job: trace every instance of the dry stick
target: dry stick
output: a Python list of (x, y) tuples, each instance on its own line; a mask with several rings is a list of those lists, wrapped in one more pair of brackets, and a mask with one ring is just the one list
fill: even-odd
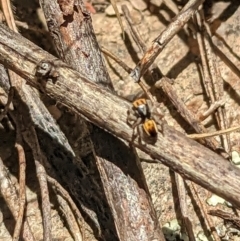
[(125, 39), (125, 33), (123, 25), (120, 14), (118, 10), (118, 8), (116, 4), (116, 1), (114, 0), (110, 0), (110, 1), (115, 12), (117, 16), (117, 18), (119, 22), (121, 29), (122, 29), (123, 39)]
[[(83, 218), (76, 205), (67, 191), (62, 187), (60, 183), (59, 183), (53, 178), (49, 176), (47, 176), (47, 181), (51, 184), (53, 189), (61, 195), (68, 203), (76, 217), (78, 225), (78, 229), (80, 230), (80, 235), (83, 236), (82, 232), (81, 231), (81, 225), (80, 221), (84, 219)], [(84, 240), (83, 237), (82, 240)]]
[(128, 7), (126, 5), (122, 5), (122, 10), (127, 23), (131, 32), (131, 34), (133, 38), (133, 39), (138, 46), (142, 53), (146, 52), (147, 48), (145, 44), (142, 40), (137, 30), (133, 25), (133, 22), (130, 15)]
[(190, 138), (195, 139), (200, 139), (210, 137), (221, 135), (228, 133), (229, 133), (240, 130), (240, 126), (235, 126), (237, 127), (233, 127), (223, 130), (212, 132), (200, 134), (192, 134), (186, 135)]
[[(158, 88), (162, 88), (164, 92), (168, 97), (173, 104), (177, 109), (182, 117), (192, 126), (197, 133), (207, 133), (207, 131), (203, 125), (198, 120), (198, 118), (194, 116), (194, 114), (189, 111), (186, 106), (178, 97), (173, 87), (170, 83), (168, 79), (168, 78), (165, 77), (161, 79), (162, 80), (158, 82), (154, 85)], [(218, 143), (213, 139), (207, 139), (203, 141), (211, 148), (211, 149), (216, 150), (218, 146)]]
[(3, 13), (5, 17), (5, 19), (9, 28), (16, 32), (18, 32), (18, 30), (16, 26), (14, 18), (11, 7), (11, 3), (10, 0), (1, 0), (1, 4)]
[(220, 107), (224, 105), (225, 104), (225, 100), (224, 99), (220, 99), (222, 100), (216, 101), (213, 103), (211, 105), (208, 109), (208, 110), (203, 113), (202, 112), (199, 116), (199, 120), (202, 121), (204, 120), (213, 113)]
[[(14, 231), (13, 237), (13, 241), (15, 241), (19, 240), (20, 233), (22, 228), (23, 222), (24, 213), (26, 200), (26, 162), (25, 153), (23, 147), (23, 143), (21, 133), (21, 125), (19, 121), (20, 118), (16, 118), (11, 112), (9, 113), (15, 124), (16, 128), (16, 142), (15, 146), (17, 150), (19, 158), (19, 206), (18, 215), (15, 226)], [(10, 88), (10, 90), (14, 95), (14, 88)]]
[(26, 200), (26, 175), (26, 161), (25, 154), (24, 150), (22, 146), (22, 140), (20, 132), (20, 127), (18, 124), (17, 129), (17, 138), (15, 146), (17, 150), (19, 158), (19, 206), (18, 217), (15, 225), (13, 237), (13, 241), (15, 241), (19, 240), (19, 238), (23, 222), (24, 213)]
[(51, 227), (51, 210), (50, 205), (49, 194), (47, 184), (47, 177), (45, 169), (42, 162), (42, 156), (37, 137), (35, 130), (33, 126), (29, 126), (27, 130), (23, 133), (23, 137), (24, 139), (30, 147), (32, 151), (33, 156), (36, 167), (36, 171), (39, 182), (41, 193), (42, 202), (43, 222), (43, 239), (47, 241), (51, 241), (52, 240)]
[[(205, 22), (203, 10), (199, 10), (201, 11), (199, 13), (203, 21), (203, 26), (204, 24), (205, 31), (203, 31), (204, 37), (204, 41), (206, 52), (206, 57), (208, 61), (208, 64), (211, 77), (213, 85), (214, 97), (215, 97), (214, 101), (218, 101), (222, 99), (224, 94), (223, 89), (223, 81), (217, 65), (217, 61), (216, 56), (214, 52), (212, 40), (210, 37), (211, 35), (211, 31), (209, 25)], [(217, 114), (216, 114), (218, 122), (219, 128), (221, 129), (225, 129), (229, 126), (227, 124), (226, 111), (224, 107), (224, 106), (217, 110)], [(224, 136), (223, 137), (223, 143), (224, 149), (228, 152), (231, 148), (230, 140), (228, 135)]]
[[(123, 13), (128, 25), (132, 36), (134, 40), (139, 47), (143, 54), (146, 50), (146, 46), (143, 41), (142, 41), (140, 36), (137, 31), (134, 27), (132, 23), (132, 20), (128, 9), (126, 5), (123, 5), (122, 8)], [(150, 99), (152, 103), (154, 103), (154, 99), (152, 95), (148, 90), (147, 86), (140, 80), (139, 79), (138, 83), (144, 92), (145, 92), (146, 96)], [(157, 68), (156, 67), (155, 64), (153, 67)], [(148, 70), (149, 72), (151, 71), (149, 70)]]
[(209, 216), (207, 215), (208, 213), (206, 207), (206, 206), (203, 201), (202, 203), (200, 196), (199, 198), (199, 196), (197, 191), (197, 187), (194, 183), (190, 182), (188, 183), (190, 183), (190, 187), (192, 191), (194, 197), (203, 213), (204, 219), (207, 223), (209, 228), (210, 228), (210, 230), (212, 230), (212, 234), (215, 240), (216, 241), (220, 241), (220, 238), (217, 233), (216, 230), (213, 230), (212, 229), (214, 227), (213, 223)]
[(83, 240), (82, 235), (80, 231), (77, 223), (71, 209), (70, 208), (67, 204), (66, 200), (64, 200), (61, 196), (57, 194), (56, 196), (57, 198), (58, 204), (59, 202), (59, 207), (63, 214), (66, 220), (69, 227), (70, 232), (74, 240), (75, 241), (81, 241)]
[[(45, 89), (47, 94), (73, 111), (87, 120), (102, 128), (116, 136), (128, 142), (132, 141), (132, 129), (126, 124), (127, 114), (127, 109), (131, 107), (130, 103), (90, 82), (83, 74), (73, 70), (65, 64), (19, 35), (14, 33), (0, 23), (0, 62), (20, 74), (28, 80), (28, 83), (38, 88)], [(157, 142), (153, 145), (142, 145), (136, 141), (134, 143), (135, 146), (155, 159), (159, 160), (170, 168), (229, 201), (240, 208), (240, 179), (239, 181), (240, 170), (229, 163), (225, 161), (225, 159), (194, 141), (186, 137), (172, 128), (165, 125), (163, 135), (159, 133)], [(51, 80), (41, 84), (35, 76), (37, 63), (39, 67), (49, 66), (52, 71), (54, 68), (58, 76), (53, 83)], [(39, 64), (39, 61), (46, 59), (46, 60)]]
[(214, 51), (218, 56), (230, 69), (233, 73), (235, 73), (238, 78), (240, 78), (240, 71), (238, 67), (222, 52), (216, 45), (212, 46), (214, 47)]
[[(1, 195), (4, 199), (15, 220), (17, 220), (18, 214), (17, 210), (19, 210), (19, 201), (17, 192), (14, 185), (12, 183), (8, 176), (6, 169), (2, 160), (0, 156), (0, 189)], [(23, 239), (27, 241), (35, 241), (35, 239), (32, 233), (29, 225), (27, 221), (25, 219), (23, 227)]]
[(14, 91), (11, 87), (8, 94), (7, 104), (6, 102), (6, 104), (3, 111), (2, 112), (1, 114), (0, 112), (0, 122), (1, 122), (3, 118), (4, 118), (7, 113), (9, 109), (10, 105), (12, 102)]
[(179, 199), (180, 209), (183, 221), (184, 227), (186, 230), (190, 241), (195, 241), (195, 239), (193, 231), (192, 224), (189, 217), (191, 217), (190, 216), (186, 199), (186, 191), (183, 178), (182, 177), (182, 176), (177, 173), (174, 173), (177, 186), (178, 197)]
[[(101, 47), (101, 50), (104, 54), (112, 59), (120, 65), (126, 72), (130, 74), (132, 70), (131, 68), (127, 66), (124, 62), (111, 52), (105, 48), (103, 47)], [(142, 89), (148, 98), (153, 102), (154, 102), (154, 100), (151, 93), (149, 91), (145, 84), (141, 81), (138, 83), (139, 85)]]
[[(169, 80), (165, 77), (160, 81), (159, 82), (164, 92), (177, 109), (182, 117), (198, 132), (207, 132), (207, 131), (204, 127), (193, 114), (189, 111), (185, 105), (177, 96), (172, 85), (171, 85)], [(186, 222), (186, 226), (189, 237), (193, 236), (191, 228), (189, 221), (186, 216), (187, 211), (183, 207), (184, 203), (181, 203), (181, 198), (180, 200), (180, 204), (183, 217), (184, 221)], [(215, 140), (213, 139), (206, 139), (208, 140), (204, 140), (206, 145), (215, 150), (217, 149), (217, 144)], [(203, 209), (203, 212), (206, 219), (208, 219), (207, 215), (205, 213)], [(180, 195), (180, 191), (178, 186), (177, 186), (179, 195)], [(180, 178), (176, 177), (176, 181)], [(205, 205), (201, 203), (201, 207)], [(178, 185), (182, 184), (180, 179), (180, 184), (178, 184)], [(190, 184), (194, 187), (193, 183)], [(156, 87), (160, 87), (157, 85), (156, 83)], [(201, 201), (199, 198), (199, 202), (201, 202)]]
[[(92, 166), (96, 166), (100, 175), (102, 186), (95, 185), (96, 191), (104, 195), (101, 203), (94, 192), (92, 199), (84, 201), (95, 206), (90, 206), (97, 214), (95, 219), (100, 222), (102, 229), (98, 228), (100, 236), (109, 235), (118, 235), (120, 240), (137, 240), (150, 239), (154, 233), (157, 239), (164, 240), (153, 206), (150, 200), (146, 183), (140, 163), (133, 155), (130, 155), (128, 147), (120, 148), (119, 140), (108, 137), (106, 133), (93, 126), (94, 129), (88, 137), (90, 143), (89, 146), (94, 146), (91, 151), (91, 155), (85, 155), (84, 160), (87, 163), (92, 163)], [(49, 28), (55, 44), (62, 59), (72, 67), (82, 73), (94, 82), (109, 89), (112, 89), (111, 82), (104, 64), (102, 60), (100, 51), (93, 31), (90, 14), (84, 11), (83, 5), (83, 1), (74, 1), (75, 7), (73, 8), (72, 15), (64, 18), (61, 6), (68, 1), (61, 1), (60, 7), (56, 1), (40, 0), (40, 3), (43, 8)], [(106, 218), (100, 219), (101, 215), (105, 215), (106, 208), (110, 209), (112, 213), (111, 231), (109, 231), (109, 220), (106, 222)], [(123, 171), (128, 169), (129, 162), (133, 167), (130, 171), (134, 170), (134, 175)], [(81, 200), (89, 195), (87, 191)], [(100, 208), (95, 208), (97, 201)], [(142, 209), (142, 202), (146, 204)], [(82, 132), (87, 131), (85, 127)], [(109, 239), (116, 239), (114, 236)], [(108, 203), (104, 204), (106, 199)], [(100, 190), (103, 186), (104, 190)], [(95, 203), (91, 200), (95, 199)], [(104, 228), (106, 224), (108, 228)], [(126, 196), (131, 197), (126, 199)], [(137, 202), (132, 200), (138, 200)]]
[[(213, 70), (213, 65), (215, 65), (212, 60), (211, 55), (211, 47), (209, 43), (209, 37), (206, 41), (206, 37), (204, 38), (201, 33), (202, 33), (203, 24), (202, 21), (201, 17), (199, 13), (197, 13), (195, 22), (197, 23), (199, 30), (196, 34), (197, 35), (197, 39), (200, 51), (201, 58), (202, 62), (203, 72), (204, 77), (203, 79), (203, 83), (205, 87), (206, 92), (211, 102), (211, 103), (215, 103), (215, 95), (213, 91), (214, 88), (211, 75), (210, 69), (212, 69), (207, 65), (209, 65), (209, 61), (211, 61), (212, 68)], [(205, 52), (208, 50), (209, 51), (210, 51), (209, 55)], [(205, 51), (205, 47), (208, 49), (206, 50)], [(225, 149), (227, 151), (228, 149), (229, 148)], [(219, 120), (218, 123), (220, 122)], [(210, 56), (210, 60), (209, 58)]]
[(138, 82), (142, 76), (154, 61), (161, 52), (163, 49), (171, 39), (175, 36), (177, 32), (181, 30), (184, 25), (185, 25), (195, 12), (200, 5), (205, 1), (203, 0), (190, 0), (186, 5), (176, 17), (172, 23), (170, 23), (168, 27), (155, 39), (153, 44), (147, 51), (141, 60), (133, 70), (131, 74), (131, 75), (136, 82)]
[(105, 48), (106, 47), (101, 46), (101, 50), (104, 54), (112, 59), (117, 63), (128, 73), (129, 73), (133, 70), (129, 67), (127, 67), (129, 66), (124, 63), (126, 62), (124, 62), (110, 51)]
[(198, 13), (194, 17), (194, 19), (197, 24), (198, 29), (197, 30), (193, 29), (194, 33), (195, 32), (197, 40), (201, 58), (202, 65), (203, 79), (203, 84), (207, 95), (213, 104), (214, 102), (214, 96), (212, 91), (213, 87), (212, 85), (211, 78), (208, 68), (208, 64), (207, 62), (204, 44), (203, 37), (201, 33), (202, 26), (202, 22)]
[(223, 221), (227, 221), (232, 223), (238, 227), (239, 229), (240, 227), (240, 218), (233, 214), (226, 212), (222, 210), (216, 209), (218, 210), (210, 210), (209, 209), (208, 214), (219, 217), (223, 219), (225, 220)]
[[(51, 228), (51, 210), (50, 205), (49, 198), (43, 195), (48, 195), (48, 189), (47, 191), (46, 180), (44, 183), (44, 176), (38, 175), (40, 186), (42, 197), (43, 219), (43, 224), (44, 240), (49, 241), (53, 240), (52, 239)], [(10, 3), (11, 2), (7, 1), (9, 3), (5, 4), (4, 5), (3, 0), (2, 4), (5, 17), (8, 21), (7, 22), (9, 26), (14, 32), (18, 33), (18, 32), (14, 19), (11, 7), (10, 8)], [(13, 72), (9, 70), (9, 73), (10, 79), (13, 87), (14, 85), (20, 95), (24, 95), (22, 88), (23, 84), (25, 84), (23, 79), (21, 78)], [(35, 154), (37, 158), (35, 160), (37, 172), (38, 174), (42, 172), (44, 173), (44, 167), (40, 165), (38, 158), (39, 156), (40, 158), (40, 149), (36, 150), (32, 149), (33, 155)], [(19, 217), (19, 219), (16, 225), (14, 234), (18, 235), (18, 233), (20, 229), (19, 225), (21, 225), (21, 217)], [(20, 207), (20, 211), (23, 212), (19, 214), (22, 214), (24, 211), (25, 205), (21, 206)], [(39, 148), (37, 140), (37, 137), (35, 136), (34, 141), (35, 139), (36, 143), (35, 148)], [(34, 128), (31, 129), (34, 131), (33, 135), (36, 135), (35, 132)], [(33, 145), (29, 143), (29, 147)], [(20, 204), (22, 200), (20, 198)], [(18, 238), (15, 235), (14, 238)], [(40, 179), (43, 178), (43, 180)], [(23, 198), (22, 195), (21, 198)]]

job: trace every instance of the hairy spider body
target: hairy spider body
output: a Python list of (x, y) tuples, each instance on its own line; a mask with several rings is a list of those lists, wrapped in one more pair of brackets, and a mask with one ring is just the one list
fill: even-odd
[(151, 113), (150, 114), (149, 104), (148, 104), (146, 99), (138, 99), (133, 102), (133, 107), (137, 113), (141, 118), (146, 119), (146, 118), (150, 119)]
[[(139, 99), (135, 100), (132, 104), (132, 107), (129, 109), (128, 114), (127, 122), (133, 129), (133, 141), (137, 136), (139, 137), (139, 141), (143, 143), (143, 140), (146, 140), (147, 142), (154, 143), (157, 139), (158, 129), (162, 129), (156, 123), (151, 114), (156, 112), (156, 108), (154, 107), (153, 106), (150, 100), (141, 98), (143, 99)], [(137, 133), (135, 133), (135, 128), (137, 129)]]
[(156, 124), (154, 120), (148, 119), (142, 124), (142, 126), (145, 132), (148, 136), (153, 137), (153, 138), (157, 136), (157, 131), (158, 129)]

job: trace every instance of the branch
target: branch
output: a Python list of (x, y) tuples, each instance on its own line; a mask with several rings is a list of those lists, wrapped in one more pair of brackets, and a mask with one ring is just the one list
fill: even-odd
[(164, 48), (170, 41), (182, 28), (189, 20), (198, 8), (204, 1), (205, 0), (190, 0), (184, 7), (181, 11), (169, 25), (153, 42), (152, 46), (146, 51), (143, 57), (133, 70), (131, 74), (131, 77), (137, 82), (139, 81), (141, 77), (152, 64), (157, 57), (162, 51)]
[[(0, 62), (17, 73), (25, 78), (29, 84), (42, 89), (50, 96), (87, 120), (108, 131), (112, 134), (128, 142), (132, 139), (132, 130), (126, 123), (127, 115), (127, 111), (130, 106), (128, 102), (88, 81), (83, 74), (73, 70), (64, 63), (41, 49), (19, 35), (14, 33), (0, 23)], [(220, 156), (180, 133), (169, 127), (164, 124), (163, 134), (159, 133), (157, 142), (153, 145), (142, 145), (135, 141), (134, 145), (141, 150), (148, 154), (153, 158), (159, 160), (170, 168), (225, 199), (240, 207), (240, 179), (239, 181), (240, 170), (233, 166)], [(51, 68), (53, 75), (55, 75), (55, 81), (49, 81), (42, 83), (35, 77), (36, 71), (36, 66), (41, 67), (44, 63)]]

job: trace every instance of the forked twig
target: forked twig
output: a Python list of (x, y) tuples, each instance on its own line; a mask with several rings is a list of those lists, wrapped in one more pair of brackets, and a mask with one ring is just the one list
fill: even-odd
[(71, 233), (73, 238), (74, 238), (74, 241), (83, 241), (82, 235), (78, 225), (74, 216), (71, 209), (70, 208), (68, 204), (67, 206), (67, 201), (60, 195), (57, 194), (56, 197), (59, 204), (59, 207), (63, 214), (68, 224), (70, 232)]
[[(218, 101), (222, 101), (223, 95), (223, 82), (220, 75), (219, 71), (216, 65), (216, 58), (213, 47), (212, 41), (210, 38), (210, 30), (207, 24), (204, 20), (203, 12), (201, 9), (200, 12), (196, 14), (196, 22), (198, 26), (200, 33), (197, 33), (197, 38), (199, 46), (201, 57), (203, 67), (204, 79), (203, 77), (205, 89), (212, 104)], [(221, 107), (217, 109), (217, 113), (216, 117), (218, 122), (219, 129), (227, 129), (226, 118), (226, 114), (224, 109)], [(230, 146), (230, 142), (228, 137), (223, 139), (224, 148), (228, 153)]]
[[(206, 133), (207, 131), (205, 127), (201, 124), (197, 117), (195, 117), (193, 113), (190, 112), (186, 106), (178, 97), (175, 91), (173, 86), (170, 84), (170, 80), (167, 78), (165, 77), (155, 84), (156, 89), (157, 88), (162, 88), (164, 92), (168, 97), (173, 104), (178, 110), (180, 114), (194, 129), (197, 133)], [(203, 141), (206, 142), (204, 143), (212, 149), (215, 150), (218, 148), (218, 145), (214, 139), (207, 139)]]
[(49, 176), (47, 176), (47, 180), (52, 186), (53, 190), (55, 190), (57, 195), (61, 195), (68, 203), (71, 209), (75, 215), (77, 220), (78, 226), (79, 231), (80, 229), (79, 235), (81, 235), (81, 238), (84, 240), (82, 236), (84, 236), (83, 235), (81, 231), (81, 224), (80, 222), (83, 218), (78, 209), (76, 205), (67, 191), (62, 187), (60, 183), (59, 183), (53, 178)]
[(38, 177), (41, 193), (42, 202), (43, 222), (43, 236), (44, 240), (49, 241), (53, 240), (52, 239), (52, 235), (51, 230), (52, 227), (51, 222), (51, 211), (47, 181), (47, 177), (45, 169), (42, 162), (42, 156), (37, 137), (35, 130), (33, 126), (29, 126), (27, 130), (23, 133), (23, 137), (24, 139), (30, 147), (32, 151), (33, 156), (36, 167), (37, 179)]
[(190, 0), (181, 11), (169, 25), (154, 41), (151, 47), (146, 52), (141, 60), (133, 70), (131, 74), (131, 77), (137, 82), (139, 81), (141, 77), (151, 65), (167, 44), (176, 34), (183, 27), (185, 23), (187, 23), (192, 16), (200, 5), (205, 1), (203, 0)]
[(232, 214), (222, 210), (216, 209), (218, 210), (209, 210), (208, 213), (209, 214), (213, 216), (216, 216), (221, 218), (225, 220), (225, 221), (229, 221), (233, 223), (235, 225), (240, 229), (240, 218)]

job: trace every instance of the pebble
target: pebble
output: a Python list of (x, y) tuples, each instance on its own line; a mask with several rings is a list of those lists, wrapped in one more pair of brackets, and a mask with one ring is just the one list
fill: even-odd
[(143, 11), (147, 9), (147, 3), (145, 1), (141, 0), (130, 0), (131, 4), (132, 4), (133, 8), (137, 9), (135, 10)]

